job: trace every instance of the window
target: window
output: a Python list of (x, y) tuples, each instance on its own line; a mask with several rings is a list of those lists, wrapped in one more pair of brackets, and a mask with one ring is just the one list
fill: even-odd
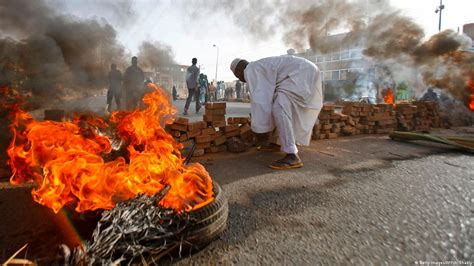
[(331, 78), (333, 80), (339, 80), (340, 75), (339, 74), (339, 70), (334, 70), (336, 71), (332, 71)]
[(317, 62), (324, 62), (324, 56), (317, 56)]
[(329, 54), (325, 56), (325, 61), (331, 61), (331, 54)]
[(341, 60), (349, 59), (350, 57), (349, 51), (343, 51), (345, 52), (341, 52)]
[(328, 81), (326, 80), (331, 80), (331, 71), (326, 71), (324, 72), (323, 73), (323, 80)]
[(333, 61), (340, 60), (340, 54), (338, 53), (334, 53), (336, 54), (332, 54), (331, 58)]
[(352, 59), (361, 59), (362, 57), (362, 50), (358, 49), (359, 50), (352, 50), (350, 51), (350, 55)]
[(348, 72), (348, 70), (346, 69), (342, 70), (340, 70), (340, 80), (347, 80)]

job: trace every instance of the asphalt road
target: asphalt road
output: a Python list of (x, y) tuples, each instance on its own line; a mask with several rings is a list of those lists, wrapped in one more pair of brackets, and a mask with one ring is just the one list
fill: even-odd
[[(230, 211), (228, 228), (224, 234), (201, 251), (175, 262), (181, 265), (224, 264), (250, 265), (257, 264), (273, 265), (356, 264), (414, 264), (420, 261), (474, 261), (473, 242), (474, 204), (474, 161), (472, 155), (462, 153), (439, 146), (405, 143), (392, 141), (386, 136), (360, 136), (333, 140), (315, 141), (308, 147), (301, 148), (300, 154), (305, 164), (304, 168), (287, 171), (275, 171), (266, 166), (283, 155), (279, 153), (263, 153), (253, 150), (239, 154), (224, 153), (209, 155), (193, 159), (204, 165), (215, 180), (221, 184), (228, 198)], [(69, 241), (69, 234), (56, 214), (32, 201), (29, 186), (12, 187), (4, 178), (0, 183), (0, 262), (26, 243), (30, 243), (27, 258), (36, 258), (53, 254), (57, 244)], [(229, 115), (245, 115), (248, 111), (248, 104), (230, 104)], [(462, 132), (474, 134), (473, 127)], [(197, 119), (200, 115), (190, 114), (191, 119)], [(185, 103), (177, 102), (178, 108)]]
[(278, 158), (278, 154), (262, 154), (254, 152), (234, 158), (213, 160), (205, 164), (214, 178), (223, 184), (228, 197), (230, 206), (229, 227), (225, 234), (202, 251), (179, 262), (179, 264), (233, 264), (246, 265), (261, 264), (274, 265), (355, 264), (359, 265), (388, 263), (393, 264), (413, 264), (419, 261), (474, 261), (473, 245), (474, 241), (473, 222), (474, 160), (471, 156), (423, 146), (395, 142), (383, 137), (370, 136), (333, 141), (316, 142), (301, 152), (306, 167), (297, 170), (282, 172), (267, 169), (265, 165)]

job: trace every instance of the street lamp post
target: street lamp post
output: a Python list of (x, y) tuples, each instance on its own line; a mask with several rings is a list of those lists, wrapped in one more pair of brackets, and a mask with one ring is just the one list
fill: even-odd
[(439, 31), (441, 31), (441, 27), (442, 15), (442, 10), (446, 7), (442, 4), (442, 0), (440, 0), (440, 5), (436, 8), (435, 13), (438, 13), (439, 11)]
[(214, 45), (212, 46), (217, 48), (216, 64), (215, 79), (216, 84), (217, 82), (217, 78), (218, 64), (219, 52), (219, 48), (218, 46), (214, 44)]

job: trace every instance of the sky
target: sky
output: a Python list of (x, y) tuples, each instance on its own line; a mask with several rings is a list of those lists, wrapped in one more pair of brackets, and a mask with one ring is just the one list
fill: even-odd
[[(290, 47), (285, 46), (281, 40), (281, 36), (277, 33), (273, 36), (264, 40), (258, 40), (234, 24), (229, 15), (222, 12), (201, 12), (198, 17), (191, 16), (185, 9), (185, 5), (195, 4), (195, 1), (187, 0), (180, 1), (166, 0), (121, 0), (129, 3), (134, 12), (126, 13), (120, 18), (110, 9), (106, 6), (88, 5), (95, 0), (58, 0), (62, 3), (61, 7), (64, 11), (80, 17), (105, 19), (115, 27), (118, 33), (118, 38), (131, 54), (137, 54), (139, 44), (144, 40), (161, 42), (172, 47), (174, 54), (175, 61), (180, 64), (190, 65), (192, 57), (197, 57), (202, 72), (214, 79), (216, 72), (217, 51), (219, 53), (218, 59), (217, 76), (218, 80), (230, 81), (235, 79), (229, 68), (230, 62), (236, 57), (244, 58), (251, 61), (269, 56), (285, 54)], [(438, 15), (434, 11), (439, 4), (439, 0), (390, 0), (391, 5), (401, 10), (402, 14), (410, 17), (424, 29), (426, 36), (430, 36), (438, 32)], [(474, 0), (443, 0), (444, 8), (442, 18), (442, 29), (462, 30), (462, 24), (474, 23)]]

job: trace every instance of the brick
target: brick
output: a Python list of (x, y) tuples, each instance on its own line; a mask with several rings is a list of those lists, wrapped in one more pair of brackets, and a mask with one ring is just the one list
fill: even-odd
[(176, 130), (171, 130), (171, 129), (167, 131), (171, 136), (179, 138), (181, 136), (181, 132)]
[(192, 131), (200, 129), (203, 129), (207, 127), (207, 123), (204, 121), (200, 121), (196, 122), (193, 122), (188, 124), (188, 131)]
[(224, 102), (216, 102), (212, 103), (207, 103), (205, 106), (206, 109), (225, 109), (226, 107), (226, 103)]
[(228, 138), (224, 135), (220, 136), (219, 136), (212, 141), (212, 143), (216, 146), (218, 146), (225, 143), (227, 139)]
[(205, 109), (205, 115), (225, 115), (226, 113), (226, 109)]
[(247, 133), (249, 131), (251, 131), (251, 127), (247, 125), (243, 125), (245, 126), (240, 127), (240, 133), (241, 135)]
[(221, 121), (225, 122), (225, 115), (204, 115), (203, 118), (204, 121), (208, 122), (212, 122)]
[(200, 129), (195, 129), (197, 130), (189, 131), (186, 133), (189, 139), (190, 138), (191, 138), (201, 135), (201, 131), (203, 130)]
[(216, 133), (216, 131), (214, 127), (210, 127), (208, 128), (202, 129), (202, 131), (201, 135), (211, 135), (215, 133)]
[(321, 120), (329, 120), (331, 116), (332, 115), (326, 114), (320, 114), (318, 118)]
[(323, 125), (322, 128), (324, 130), (329, 130), (333, 127), (332, 126), (331, 124), (326, 124), (328, 125)]
[(182, 125), (186, 125), (186, 127), (189, 123), (189, 120), (186, 118), (181, 117), (177, 117), (174, 122), (176, 124)]
[(211, 142), (206, 142), (202, 143), (197, 143), (196, 145), (196, 149), (201, 149), (210, 148), (211, 146)]
[(200, 136), (196, 136), (195, 139), (196, 143), (203, 143), (210, 142), (212, 140), (212, 136), (208, 135), (202, 135)]
[(338, 137), (339, 136), (335, 133), (327, 133), (326, 136), (328, 139), (334, 139)]
[(229, 138), (230, 137), (239, 136), (240, 134), (240, 130), (234, 130), (236, 131), (225, 132), (225, 137)]
[(245, 124), (250, 123), (250, 118), (248, 117), (229, 117), (227, 120), (228, 124)]
[(239, 126), (237, 124), (233, 124), (231, 125), (227, 125), (226, 128), (225, 126), (223, 131), (226, 132), (232, 131), (239, 130)]
[(187, 125), (185, 125), (173, 123), (173, 124), (170, 125), (170, 129), (184, 132), (187, 131)]

